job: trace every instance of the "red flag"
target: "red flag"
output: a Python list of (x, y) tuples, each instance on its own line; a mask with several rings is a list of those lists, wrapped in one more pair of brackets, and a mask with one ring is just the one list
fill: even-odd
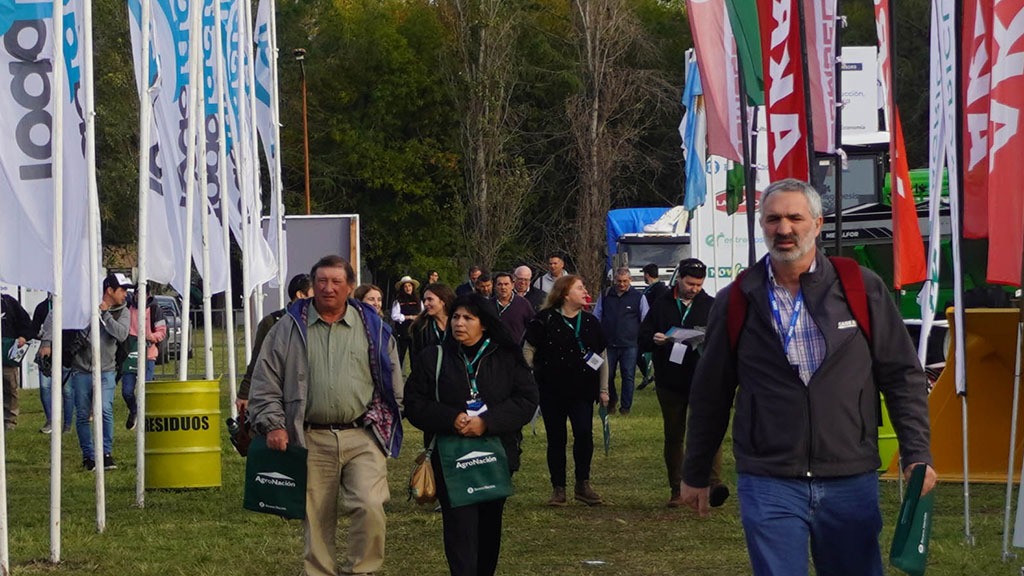
[(991, 43), (992, 13), (992, 0), (966, 0), (963, 7), (963, 46), (961, 51), (963, 75), (961, 87), (964, 108), (963, 119), (964, 219), (963, 235), (967, 238), (984, 238), (988, 236), (988, 179), (989, 175), (988, 144), (990, 85), (992, 66)]
[(707, 138), (708, 153), (722, 156), (736, 162), (743, 162), (741, 134), (740, 107), (741, 102), (738, 82), (737, 51), (724, 0), (687, 0), (686, 5), (697, 54), (697, 59), (706, 106)]
[(899, 114), (893, 98), (890, 29), (890, 0), (874, 0), (877, 33), (879, 40), (880, 79), (881, 87), (886, 103), (886, 125), (890, 132), (890, 172), (892, 176), (893, 192), (891, 199), (893, 214), (894, 287), (898, 289), (905, 285), (923, 281), (926, 277), (926, 261), (923, 242), (918, 222), (915, 204), (910, 185), (909, 172)]
[(805, 84), (801, 56), (799, 17), (796, 0), (758, 0), (763, 60), (764, 64), (768, 138), (769, 176), (772, 181), (790, 177), (809, 181), (809, 155), (807, 137), (807, 114), (804, 89)]
[(835, 79), (836, 47), (836, 0), (801, 0), (804, 6), (806, 38), (808, 57), (808, 75), (810, 88), (814, 141), (814, 149), (818, 152), (835, 153), (836, 84)]
[(988, 209), (989, 235), (988, 282), (993, 283), (1020, 286), (1024, 243), (1024, 136), (1021, 130), (1021, 115), (1024, 110), (1024, 4), (1018, 0), (996, 0), (993, 5), (991, 36), (992, 65), (988, 138), (989, 148), (989, 205)]
[(926, 277), (926, 261), (924, 247), (917, 216), (916, 207), (912, 191), (901, 123), (898, 108), (894, 108), (892, 115), (894, 119), (890, 148), (892, 181), (894, 184), (891, 199), (893, 213), (894, 277), (894, 288), (898, 289), (905, 285), (923, 281)]

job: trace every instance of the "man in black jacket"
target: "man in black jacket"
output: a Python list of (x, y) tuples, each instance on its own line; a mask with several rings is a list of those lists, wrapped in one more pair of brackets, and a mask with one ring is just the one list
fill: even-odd
[(16, 427), (19, 409), (20, 362), (11, 361), (8, 356), (11, 348), (15, 346), (19, 348), (26, 346), (26, 340), (33, 338), (31, 319), (18, 300), (7, 294), (2, 294), (2, 324), (0, 330), (3, 340), (3, 371), (3, 403), (5, 428), (10, 430)]
[[(923, 493), (933, 488), (937, 476), (931, 466), (926, 380), (911, 341), (884, 282), (872, 272), (861, 268), (871, 325), (859, 325), (833, 263), (817, 251), (815, 242), (823, 224), (821, 200), (814, 188), (799, 180), (787, 179), (771, 184), (762, 196), (761, 226), (770, 253), (735, 282), (720, 292), (710, 315), (704, 353), (691, 390), (684, 478), (683, 499), (703, 516), (707, 514), (709, 468), (726, 430), (734, 400), (733, 437), (741, 515), (754, 574), (807, 573), (809, 547), (818, 574), (881, 575), (883, 570), (878, 540), (882, 525), (878, 502), (877, 470), (881, 465), (877, 447), (878, 392), (883, 392), (898, 439), (907, 476), (916, 466), (926, 466)], [(741, 290), (747, 306), (738, 340), (731, 343), (727, 326), (731, 290)]]
[[(651, 353), (655, 371), (656, 392), (663, 418), (664, 438), (664, 455), (671, 495), (667, 507), (682, 506), (681, 487), (683, 476), (684, 438), (691, 385), (700, 355), (696, 345), (676, 341), (666, 335), (674, 328), (705, 328), (714, 299), (701, 289), (708, 269), (699, 259), (692, 258), (680, 261), (675, 288), (662, 293), (660, 297), (654, 300), (640, 328), (639, 344), (642, 351)], [(712, 470), (710, 483), (713, 487), (713, 504), (719, 506), (727, 499), (730, 490), (720, 481), (720, 450)]]

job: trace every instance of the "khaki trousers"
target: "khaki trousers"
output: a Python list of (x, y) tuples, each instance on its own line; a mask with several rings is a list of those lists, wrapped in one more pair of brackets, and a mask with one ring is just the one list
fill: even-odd
[[(372, 574), (382, 568), (384, 558), (386, 522), (384, 508), (390, 497), (387, 479), (386, 458), (370, 430), (356, 429), (336, 431), (309, 429), (305, 434), (308, 452), (305, 533), (305, 574), (309, 576), (334, 576), (338, 574)], [(341, 500), (341, 510), (349, 519), (347, 551), (340, 572), (336, 571), (336, 538), (339, 493)]]
[(9, 367), (5, 366), (3, 369), (3, 396), (4, 422), (11, 425), (16, 424), (19, 413), (19, 393), (20, 367)]

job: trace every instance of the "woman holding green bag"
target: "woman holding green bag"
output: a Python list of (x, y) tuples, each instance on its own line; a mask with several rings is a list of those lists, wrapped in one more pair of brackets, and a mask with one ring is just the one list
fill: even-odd
[(432, 461), (442, 513), (445, 552), (452, 576), (487, 576), (495, 573), (499, 557), (502, 517), (510, 474), (519, 468), (521, 428), (529, 422), (538, 404), (538, 392), (530, 371), (519, 348), (499, 319), (494, 304), (478, 294), (468, 294), (455, 299), (450, 323), (451, 338), (446, 338), (441, 345), (422, 350), (405, 388), (405, 415), (411, 423), (425, 432), (425, 442), (438, 445)]

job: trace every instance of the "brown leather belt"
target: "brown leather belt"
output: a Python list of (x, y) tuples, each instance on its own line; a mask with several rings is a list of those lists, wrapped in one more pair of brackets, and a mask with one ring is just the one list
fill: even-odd
[(347, 423), (320, 423), (304, 422), (304, 428), (315, 430), (331, 430), (335, 431), (362, 428), (364, 425), (364, 418), (360, 417), (354, 421)]

